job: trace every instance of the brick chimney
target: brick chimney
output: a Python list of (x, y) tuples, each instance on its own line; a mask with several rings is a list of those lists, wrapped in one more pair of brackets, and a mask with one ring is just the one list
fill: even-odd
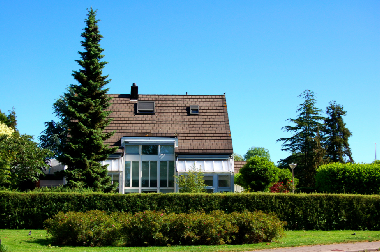
[(138, 85), (137, 87), (136, 83), (133, 83), (132, 87), (131, 85), (131, 92), (130, 99), (133, 100), (138, 100), (138, 95), (139, 97), (138, 92)]

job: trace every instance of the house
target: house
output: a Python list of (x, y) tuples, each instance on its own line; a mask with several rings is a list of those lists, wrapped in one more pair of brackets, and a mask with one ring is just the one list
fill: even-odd
[(112, 146), (117, 146), (118, 150), (102, 164), (108, 164), (109, 175), (114, 182), (119, 182), (119, 193), (158, 192), (165, 193), (178, 191), (174, 179), (174, 175), (182, 175), (195, 167), (202, 170), (208, 192), (229, 192), (234, 191), (234, 167), (232, 141), (225, 95), (142, 95), (138, 93), (138, 88), (134, 83), (129, 94), (110, 94), (112, 104), (109, 108), (112, 112), (110, 116), (113, 120), (105, 130), (106, 132), (115, 131), (114, 135), (104, 142)]
[[(239, 173), (240, 169), (246, 164), (246, 161), (234, 161), (234, 174), (235, 174)], [(237, 184), (235, 184), (234, 187), (234, 192), (243, 192), (244, 190), (245, 189), (241, 186)]]

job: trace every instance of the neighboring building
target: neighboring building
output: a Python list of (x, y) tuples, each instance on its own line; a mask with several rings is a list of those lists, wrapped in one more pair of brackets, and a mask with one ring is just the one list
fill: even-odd
[(65, 167), (55, 159), (50, 159), (49, 164), (50, 168), (45, 170), (44, 169), (45, 176), (44, 178), (38, 181), (36, 186), (39, 187), (55, 187), (63, 185), (65, 182), (63, 175), (59, 176), (56, 175), (56, 173), (65, 169)]
[[(246, 164), (246, 161), (234, 161), (234, 172), (235, 174), (239, 173), (240, 169)], [(244, 190), (245, 189), (241, 186), (236, 184), (234, 186), (234, 192), (243, 192)]]
[(239, 173), (240, 169), (246, 164), (246, 161), (234, 161), (234, 173)]
[(119, 193), (150, 192), (161, 192), (165, 193), (178, 191), (174, 179), (174, 175), (186, 173), (195, 166), (203, 171), (208, 192), (217, 192), (234, 191), (233, 177), (234, 169), (232, 142), (225, 95), (138, 95), (138, 87), (134, 83), (131, 89), (131, 94), (110, 94), (112, 104), (110, 108), (112, 112), (110, 116), (113, 120), (105, 131), (115, 131), (114, 135), (105, 142), (111, 146), (119, 146), (117, 152), (110, 156), (103, 164), (109, 164), (108, 169), (113, 181), (119, 182)]

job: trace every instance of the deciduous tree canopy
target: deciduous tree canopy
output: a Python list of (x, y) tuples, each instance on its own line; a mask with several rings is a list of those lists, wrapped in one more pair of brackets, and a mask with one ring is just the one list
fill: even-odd
[(264, 157), (268, 159), (270, 162), (270, 157), (269, 150), (266, 149), (262, 147), (251, 147), (246, 153), (244, 156), (244, 160), (250, 160), (248, 159), (254, 156)]
[[(46, 163), (46, 159), (51, 155), (51, 151), (40, 148), (36, 142), (34, 142), (32, 136), (19, 134), (16, 127), (16, 116), (14, 110), (7, 116), (0, 112), (0, 118), (2, 118), (0, 124), (0, 186), (8, 188), (23, 190), (28, 189), (33, 189), (35, 183), (39, 179), (39, 175), (43, 174), (43, 170), (50, 167)], [(5, 117), (9, 127), (3, 123)]]
[(275, 166), (273, 162), (269, 161), (266, 157), (252, 156), (247, 162), (240, 170), (240, 174), (236, 179), (236, 183), (242, 186), (245, 190), (260, 191), (268, 191), (271, 184), (278, 181), (278, 175), (279, 169)]

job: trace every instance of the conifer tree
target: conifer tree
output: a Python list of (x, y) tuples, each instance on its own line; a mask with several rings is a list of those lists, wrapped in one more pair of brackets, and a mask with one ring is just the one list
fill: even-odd
[(353, 163), (354, 162), (349, 144), (348, 139), (352, 134), (346, 127), (346, 125), (343, 121), (343, 116), (346, 116), (346, 111), (343, 110), (343, 106), (337, 104), (333, 100), (329, 105), (326, 110), (327, 118), (325, 118), (325, 127), (324, 131), (325, 135), (325, 145), (327, 160), (330, 162), (338, 162), (342, 163), (349, 162)]
[(288, 157), (280, 161), (283, 164), (297, 163), (296, 173), (301, 186), (314, 187), (314, 180), (316, 165), (315, 165), (317, 150), (321, 148), (318, 146), (320, 139), (318, 131), (324, 126), (322, 124), (324, 117), (320, 116), (321, 110), (315, 107), (316, 101), (314, 92), (306, 89), (299, 97), (304, 99), (304, 103), (300, 104), (297, 110), (299, 116), (295, 119), (286, 120), (294, 124), (294, 126), (286, 126), (282, 128), (285, 132), (291, 132), (293, 136), (286, 138), (281, 138), (276, 141), (282, 142), (282, 150), (291, 152), (292, 154)]
[(62, 132), (58, 132), (55, 136), (60, 136), (60, 141), (57, 159), (68, 167), (66, 171), (66, 176), (67, 182), (70, 187), (89, 187), (97, 191), (109, 191), (114, 189), (109, 176), (107, 176), (107, 165), (100, 165), (100, 161), (106, 160), (116, 149), (104, 144), (104, 141), (114, 134), (111, 132), (104, 132), (105, 127), (110, 123), (109, 115), (112, 112), (106, 109), (110, 106), (110, 99), (107, 95), (108, 88), (104, 86), (109, 83), (108, 75), (102, 75), (102, 70), (107, 63), (100, 60), (105, 56), (101, 53), (105, 50), (100, 47), (100, 41), (103, 36), (99, 32), (96, 16), (96, 12), (91, 8), (88, 12), (88, 17), (85, 21), (86, 25), (82, 34), (83, 40), (81, 44), (84, 48), (84, 52), (79, 52), (80, 56), (80, 60), (76, 60), (81, 69), (72, 73), (74, 79), (78, 81), (78, 84), (73, 84), (68, 87), (67, 92), (56, 101), (54, 105), (54, 110), (60, 121), (55, 125), (59, 125)]

